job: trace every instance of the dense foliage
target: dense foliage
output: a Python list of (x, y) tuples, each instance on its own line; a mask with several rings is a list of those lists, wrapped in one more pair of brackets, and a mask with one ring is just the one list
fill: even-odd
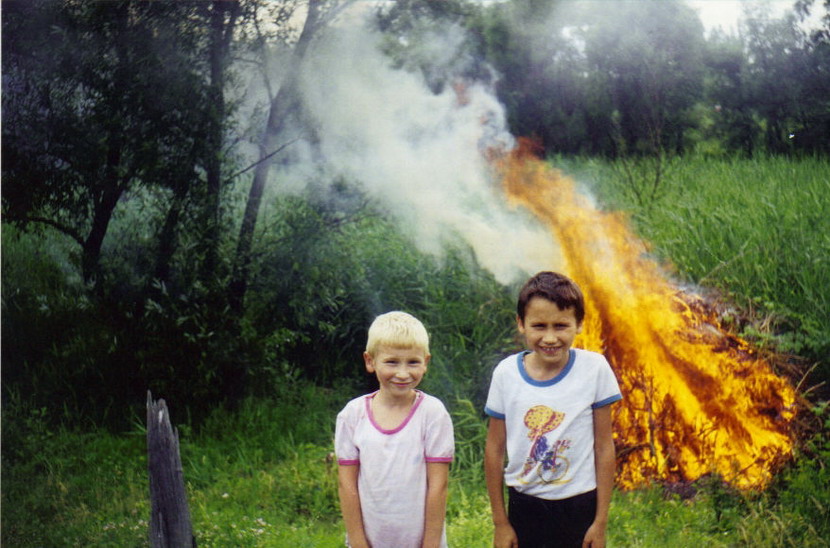
[[(239, 402), (247, 395), (268, 393), (276, 375), (288, 371), (326, 385), (366, 381), (357, 366), (363, 335), (372, 315), (389, 308), (404, 308), (422, 316), (434, 333), (436, 353), (446, 375), (437, 386), (480, 396), (481, 382), (469, 370), (510, 346), (510, 291), (477, 266), (463, 243), (436, 256), (421, 254), (392, 217), (354, 182), (322, 175), (302, 193), (268, 194), (265, 184), (289, 137), (297, 132), (316, 142), (295, 87), (309, 46), (347, 3), (326, 1), (90, 2), (38, 0), (3, 4), (3, 389), (6, 394), (24, 394), (36, 404), (81, 413), (95, 421), (124, 419), (126, 405), (141, 405), (146, 388), (183, 404), (199, 417), (220, 401)], [(548, 152), (582, 152), (651, 161), (654, 174), (648, 185), (629, 178), (627, 188), (637, 193), (636, 207), (647, 208), (659, 198), (672, 156), (685, 151), (827, 151), (828, 32), (805, 33), (794, 17), (772, 21), (761, 12), (746, 19), (739, 36), (705, 35), (695, 14), (681, 2), (617, 4), (603, 13), (561, 11), (566, 3), (521, 1), (489, 3), (411, 1), (394, 4), (375, 20), (386, 37), (383, 48), (401, 70), (420, 72), (435, 93), (460, 81), (486, 81), (504, 102), (513, 133), (537, 135)], [(816, 281), (776, 275), (785, 288), (769, 287), (766, 273), (753, 278), (716, 265), (731, 258), (718, 255), (715, 263), (675, 260), (686, 276), (723, 287), (741, 303), (781, 317), (787, 349), (818, 359), (826, 349), (826, 325), (810, 313), (827, 305)], [(466, 29), (450, 51), (434, 51), (435, 32)], [(251, 107), (243, 99), (254, 81), (263, 81), (266, 99)], [(801, 244), (819, 269), (826, 245), (820, 240)], [(812, 195), (819, 225), (822, 190)], [(803, 311), (796, 297), (814, 295)], [(800, 10), (821, 8), (814, 2), (800, 2)], [(301, 30), (291, 22), (308, 13)], [(259, 151), (252, 158), (243, 153), (251, 144)], [(720, 280), (708, 274), (711, 270), (730, 274)], [(797, 229), (775, 222), (779, 233)], [(274, 59), (287, 59), (274, 74)]]

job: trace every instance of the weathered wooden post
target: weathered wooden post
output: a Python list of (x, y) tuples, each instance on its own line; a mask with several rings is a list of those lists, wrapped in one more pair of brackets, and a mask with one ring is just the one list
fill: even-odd
[(164, 400), (153, 401), (149, 390), (147, 396), (147, 440), (149, 477), (151, 506), (150, 529), (150, 543), (153, 548), (191, 548), (196, 547), (186, 495), (179, 449), (178, 432), (172, 428), (168, 410)]

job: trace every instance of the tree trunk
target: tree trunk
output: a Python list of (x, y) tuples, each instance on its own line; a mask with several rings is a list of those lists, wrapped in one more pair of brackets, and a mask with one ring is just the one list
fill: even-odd
[(171, 262), (175, 252), (179, 221), (186, 196), (186, 189), (183, 185), (175, 189), (172, 202), (168, 211), (158, 239), (158, 247), (156, 255), (154, 270), (154, 278), (162, 282), (168, 282), (170, 277)]
[(108, 122), (106, 131), (107, 153), (102, 184), (95, 198), (91, 228), (83, 246), (82, 271), (84, 279), (87, 283), (95, 281), (98, 273), (101, 250), (115, 207), (133, 175), (124, 173), (125, 169), (123, 162), (124, 139), (122, 132), (126, 130), (120, 125), (118, 120), (128, 107), (124, 104), (130, 68), (130, 60), (126, 43), (129, 24), (129, 3), (121, 3), (113, 7), (114, 19), (117, 30), (115, 36), (115, 50), (118, 62), (113, 79), (113, 93), (109, 100), (111, 112), (120, 114)]
[(242, 311), (245, 294), (247, 289), (250, 267), (250, 254), (259, 210), (270, 167), (273, 162), (273, 152), (277, 147), (277, 143), (285, 126), (288, 115), (298, 107), (299, 99), (296, 88), (301, 64), (316, 30), (320, 18), (321, 0), (309, 0), (308, 14), (301, 34), (293, 51), (287, 74), (282, 85), (271, 103), (267, 125), (260, 143), (260, 160), (256, 166), (238, 238), (233, 275), (229, 288), (229, 301), (233, 310), (238, 314)]
[(150, 528), (150, 543), (153, 548), (183, 548), (196, 546), (192, 530), (191, 521), (187, 500), (180, 457), (178, 432), (172, 428), (166, 403), (163, 399), (153, 402), (151, 392), (147, 393), (147, 433), (148, 465), (151, 505)]
[(123, 188), (117, 172), (121, 167), (121, 139), (117, 131), (110, 134), (111, 140), (103, 186), (100, 196), (96, 198), (91, 228), (83, 246), (82, 269), (84, 280), (88, 282), (94, 281), (97, 275), (101, 250), (113, 212), (123, 192)]
[(232, 39), (239, 7), (239, 0), (214, 0), (210, 9), (210, 47), (209, 52), (210, 80), (209, 89), (210, 95), (207, 143), (208, 149), (205, 166), (207, 183), (207, 194), (204, 206), (204, 216), (206, 225), (205, 242), (207, 249), (200, 274), (201, 280), (208, 280), (215, 272), (218, 259), (222, 155), (223, 140), (226, 112), (224, 95), (225, 75), (231, 39)]

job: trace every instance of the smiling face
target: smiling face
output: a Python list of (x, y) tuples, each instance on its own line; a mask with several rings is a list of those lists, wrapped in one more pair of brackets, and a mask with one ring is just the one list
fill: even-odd
[(570, 307), (563, 310), (555, 303), (542, 297), (536, 296), (531, 298), (526, 307), (524, 320), (517, 316), (518, 329), (525, 339), (527, 347), (532, 353), (527, 358), (528, 363), (539, 370), (550, 373), (557, 373), (567, 364), (569, 357), (569, 351), (577, 334), (581, 332), (581, 323), (577, 321), (574, 308)]
[(399, 347), (383, 345), (378, 347), (374, 355), (364, 352), (364, 359), (367, 371), (376, 374), (380, 386), (380, 390), (384, 395), (394, 398), (407, 397), (418, 386), (427, 370), (427, 366), (430, 356), (422, 349), (415, 347)]

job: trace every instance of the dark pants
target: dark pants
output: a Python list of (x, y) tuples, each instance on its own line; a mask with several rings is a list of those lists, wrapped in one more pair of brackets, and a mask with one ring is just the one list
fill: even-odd
[(597, 500), (595, 490), (562, 500), (547, 500), (520, 493), (513, 488), (509, 488), (508, 510), (509, 520), (518, 537), (519, 548), (581, 548), (585, 534), (595, 518)]

